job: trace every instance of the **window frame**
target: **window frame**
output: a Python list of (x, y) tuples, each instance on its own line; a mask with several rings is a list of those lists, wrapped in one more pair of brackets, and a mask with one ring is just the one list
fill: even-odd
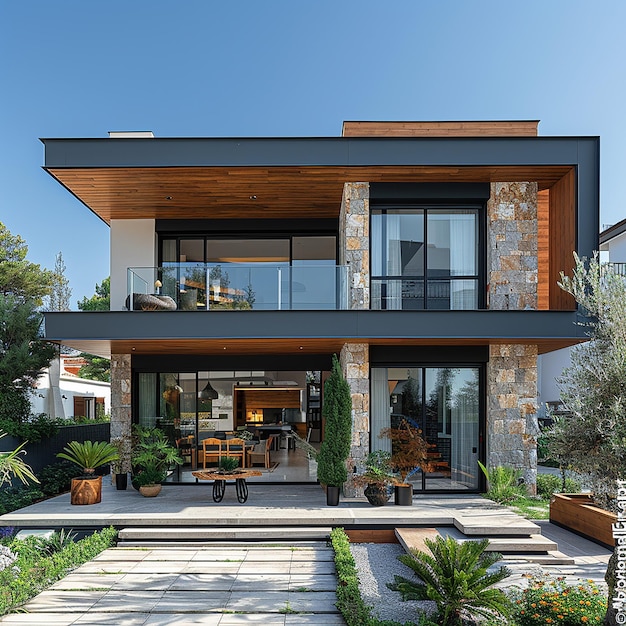
[[(405, 281), (421, 281), (424, 287), (424, 308), (414, 310), (451, 310), (428, 308), (428, 284), (444, 281), (450, 282), (454, 280), (477, 280), (477, 298), (476, 309), (469, 310), (478, 310), (486, 308), (487, 295), (486, 262), (487, 251), (486, 240), (486, 201), (475, 200), (459, 201), (448, 201), (426, 200), (408, 202), (388, 201), (378, 201), (370, 205), (370, 254), (373, 250), (373, 245), (375, 234), (373, 220), (374, 215), (386, 215), (390, 211), (422, 211), (424, 226), (424, 271), (423, 275), (398, 276), (374, 274), (370, 269), (370, 278), (371, 282), (392, 280)], [(476, 216), (477, 236), (477, 266), (475, 275), (464, 275), (456, 276), (451, 273), (447, 276), (429, 276), (428, 257), (428, 212), (440, 213), (445, 210), (456, 211), (474, 211)], [(382, 227), (379, 233), (382, 261), (386, 258), (387, 243), (386, 232), (386, 220), (382, 220)], [(387, 310), (386, 300), (382, 298), (380, 310)], [(374, 266), (373, 253), (370, 268)]]

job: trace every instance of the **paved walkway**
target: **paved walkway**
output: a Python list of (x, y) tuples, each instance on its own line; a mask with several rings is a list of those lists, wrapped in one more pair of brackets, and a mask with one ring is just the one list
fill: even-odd
[(107, 550), (31, 600), (23, 609), (28, 612), (8, 615), (0, 619), (3, 623), (36, 626), (98, 626), (102, 625), (129, 626), (201, 625), (208, 626), (238, 626), (261, 623), (265, 626), (338, 626), (346, 624), (335, 606), (337, 585), (333, 550), (322, 543), (310, 544), (303, 543), (290, 545), (224, 545), (202, 548), (183, 548), (172, 545), (151, 549), (114, 548)]

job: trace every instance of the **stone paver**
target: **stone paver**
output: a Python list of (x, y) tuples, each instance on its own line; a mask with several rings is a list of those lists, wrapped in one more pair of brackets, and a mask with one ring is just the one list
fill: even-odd
[(9, 624), (63, 626), (170, 626), (174, 625), (237, 626), (261, 623), (265, 626), (307, 625), (338, 626), (346, 624), (336, 608), (336, 580), (333, 551), (323, 543), (311, 545), (277, 546), (251, 545), (232, 547), (183, 548), (172, 545), (143, 550), (131, 548), (112, 548), (77, 569), (25, 605), (25, 612), (2, 617), (0, 621)]

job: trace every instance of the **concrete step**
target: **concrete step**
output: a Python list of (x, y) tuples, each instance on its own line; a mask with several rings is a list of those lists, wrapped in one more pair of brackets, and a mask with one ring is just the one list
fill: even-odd
[(522, 562), (531, 563), (539, 565), (575, 565), (575, 560), (571, 557), (557, 550), (551, 550), (544, 554), (530, 553), (521, 553), (506, 555), (503, 561), (505, 564), (510, 563), (510, 564)]
[(538, 525), (515, 514), (504, 511), (499, 511), (497, 516), (493, 514), (485, 515), (460, 515), (455, 517), (454, 523), (455, 527), (465, 535), (470, 536), (486, 536), (490, 537), (501, 536), (528, 536), (542, 532)]
[(330, 534), (332, 527), (303, 527), (173, 527), (128, 527), (119, 531), (119, 538), (118, 545), (122, 546), (156, 544), (161, 544), (165, 542), (175, 542), (179, 544), (199, 546), (206, 543), (221, 541), (326, 541)]
[(506, 554), (524, 552), (547, 552), (557, 550), (558, 546), (555, 542), (548, 539), (540, 534), (535, 534), (528, 537), (489, 537), (489, 544), (487, 551), (499, 552)]

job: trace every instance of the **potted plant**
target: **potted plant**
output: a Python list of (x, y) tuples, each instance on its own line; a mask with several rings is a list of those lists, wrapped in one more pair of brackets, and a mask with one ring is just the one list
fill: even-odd
[(407, 419), (402, 419), (397, 427), (386, 428), (381, 431), (380, 436), (390, 438), (392, 445), (392, 450), (390, 461), (392, 469), (400, 474), (400, 483), (395, 485), (395, 504), (410, 506), (412, 502), (413, 486), (407, 482), (407, 475), (419, 467), (423, 472), (432, 471), (432, 466), (428, 458), (428, 450), (434, 446), (423, 439), (421, 429), (415, 427)]
[(390, 495), (390, 486), (396, 484), (398, 481), (397, 477), (393, 475), (391, 461), (391, 453), (383, 450), (378, 450), (369, 453), (365, 462), (365, 471), (355, 477), (354, 481), (356, 485), (365, 486), (364, 494), (370, 504), (374, 506), (383, 506), (388, 502)]
[[(167, 476), (168, 469), (175, 464), (179, 465), (183, 462), (178, 450), (172, 446), (163, 431), (136, 426), (134, 431), (135, 441), (131, 455), (133, 471), (132, 485), (144, 495), (157, 496), (161, 489), (161, 484)], [(152, 488), (146, 490), (148, 486)]]
[(318, 468), (317, 472), (320, 483), (326, 485), (327, 505), (336, 506), (339, 502), (339, 494), (341, 487), (347, 480), (347, 470), (346, 461), (350, 453), (352, 417), (352, 405), (350, 388), (342, 373), (337, 356), (333, 355), (331, 373), (324, 387), (324, 396), (322, 414), (325, 419), (325, 436), (317, 456)]
[(83, 442), (72, 441), (68, 443), (63, 452), (58, 453), (57, 457), (71, 461), (82, 469), (84, 475), (71, 479), (71, 505), (82, 505), (95, 504), (101, 502), (102, 476), (95, 476), (95, 469), (108, 464), (118, 459), (118, 453), (115, 447), (109, 442), (93, 442), (88, 440)]
[(111, 463), (111, 470), (115, 477), (116, 490), (126, 490), (128, 481), (127, 465), (130, 452), (130, 443), (128, 439), (123, 437), (116, 437), (111, 440), (111, 444), (116, 448), (119, 457)]

